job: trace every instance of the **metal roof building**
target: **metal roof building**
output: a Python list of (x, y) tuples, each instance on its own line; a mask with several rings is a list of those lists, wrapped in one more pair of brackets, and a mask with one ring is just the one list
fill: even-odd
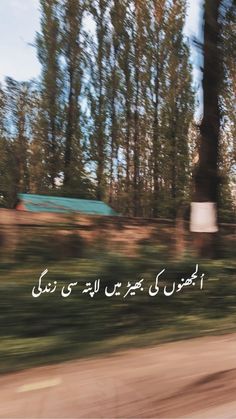
[(70, 198), (31, 194), (18, 194), (19, 202), (16, 207), (17, 210), (20, 210), (32, 212), (39, 212), (62, 213), (68, 213), (72, 212), (95, 215), (110, 216), (118, 216), (118, 214), (110, 207), (102, 201)]

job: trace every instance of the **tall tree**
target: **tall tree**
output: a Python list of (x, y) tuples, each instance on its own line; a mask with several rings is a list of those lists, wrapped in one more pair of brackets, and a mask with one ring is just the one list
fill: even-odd
[(15, 180), (17, 192), (29, 192), (29, 124), (30, 102), (30, 91), (31, 87), (29, 82), (18, 82), (8, 77), (6, 80), (7, 108), (8, 122), (8, 133), (14, 149), (15, 165), (14, 163), (16, 176)]
[(111, 34), (108, 62), (108, 80), (107, 84), (108, 98), (109, 103), (108, 108), (109, 130), (110, 141), (109, 162), (109, 203), (112, 204), (114, 196), (114, 185), (118, 155), (119, 143), (118, 145), (119, 131), (119, 118), (118, 101), (120, 94), (120, 71), (118, 62), (120, 53), (120, 34), (122, 30), (122, 23), (120, 19), (121, 11), (120, 0), (114, 0), (111, 5), (110, 10)]
[(219, 220), (230, 221), (235, 220), (235, 210), (236, 208), (234, 200), (233, 191), (236, 184), (236, 133), (236, 54), (235, 50), (236, 34), (236, 2), (232, 1), (224, 1), (222, 4), (222, 15), (221, 19), (222, 23), (221, 36), (221, 53), (223, 64), (223, 77), (220, 94), (221, 124), (219, 163), (221, 182), (219, 193)]
[(222, 46), (221, 53), (223, 57), (223, 72), (224, 70), (223, 88), (221, 94), (221, 108), (223, 116), (223, 121), (225, 130), (228, 134), (228, 146), (231, 151), (230, 155), (231, 157), (231, 165), (235, 164), (236, 160), (236, 114), (235, 110), (236, 102), (236, 52), (235, 48), (236, 38), (236, 2), (232, 2), (230, 6), (227, 7), (223, 23), (222, 34)]
[(133, 132), (133, 190), (133, 212), (134, 216), (139, 216), (142, 214), (141, 201), (142, 186), (141, 177), (141, 153), (142, 143), (145, 137), (142, 131), (142, 123), (145, 112), (145, 95), (146, 91), (145, 87), (147, 72), (146, 50), (147, 42), (148, 14), (147, 5), (139, 0), (134, 0), (133, 9), (133, 28), (132, 32), (133, 50), (133, 76), (134, 96), (133, 107), (134, 117), (133, 121), (134, 125)]
[(47, 134), (46, 127), (44, 123), (44, 104), (40, 88), (37, 83), (33, 83), (31, 88), (30, 99), (29, 126), (29, 135), (30, 139), (29, 146), (29, 175), (30, 193), (46, 194), (50, 188), (51, 183), (48, 174), (48, 155), (47, 157), (48, 149)]
[(6, 102), (7, 102), (6, 93), (0, 84), (0, 156), (1, 154), (0, 163), (0, 206), (12, 207), (13, 204), (16, 198), (16, 184), (14, 175), (13, 171), (14, 167), (10, 158), (13, 154), (11, 153), (8, 145), (7, 136), (6, 118), (7, 110)]
[(161, 85), (163, 81), (163, 72), (166, 52), (165, 43), (166, 15), (166, 0), (152, 0), (150, 7), (153, 14), (151, 35), (152, 49), (152, 70), (150, 79), (151, 83), (152, 104), (153, 110), (153, 123), (152, 140), (153, 182), (153, 202), (152, 204), (154, 217), (158, 216), (158, 210), (160, 198), (160, 177), (161, 179), (160, 170), (161, 172), (160, 163), (161, 148), (160, 133), (161, 124), (160, 119), (161, 93)]
[(64, 184), (65, 188), (72, 187), (77, 183), (81, 183), (81, 179), (83, 174), (82, 148), (81, 144), (82, 140), (81, 125), (81, 105), (80, 107), (83, 68), (82, 67), (83, 54), (82, 33), (82, 21), (85, 8), (85, 2), (78, 0), (63, 0), (61, 5), (62, 14), (61, 19), (63, 23), (62, 28), (62, 38), (63, 52), (65, 63), (64, 73), (66, 102), (65, 117), (65, 143), (64, 166)]
[(41, 32), (37, 34), (36, 41), (38, 56), (40, 62), (42, 66), (41, 84), (42, 102), (42, 122), (45, 127), (44, 132), (46, 136), (45, 143), (47, 146), (47, 160), (48, 176), (50, 180), (50, 185), (51, 189), (55, 189), (56, 185), (56, 179), (60, 173), (61, 167), (60, 151), (61, 147), (61, 133), (62, 129), (61, 116), (62, 75), (60, 65), (60, 60), (61, 40), (59, 20), (59, 0), (40, 0), (41, 12)]
[(109, 45), (108, 38), (108, 26), (109, 4), (109, 0), (92, 0), (90, 10), (95, 23), (96, 38), (91, 43), (92, 52), (93, 56), (90, 61), (91, 80), (90, 89), (90, 110), (93, 123), (92, 122), (93, 127), (91, 137), (93, 159), (96, 165), (96, 176), (97, 190), (96, 195), (98, 200), (104, 199), (107, 181), (106, 176), (106, 169), (107, 161), (106, 157), (107, 153), (107, 103), (106, 99), (107, 89), (107, 73), (106, 69), (107, 63)]
[(119, 44), (120, 51), (119, 58), (119, 64), (122, 80), (121, 90), (123, 98), (122, 105), (123, 123), (122, 132), (123, 130), (122, 141), (123, 156), (125, 176), (123, 190), (124, 188), (124, 194), (123, 211), (128, 215), (132, 215), (131, 200), (131, 193), (132, 187), (131, 180), (132, 176), (131, 163), (131, 158), (133, 119), (132, 107), (134, 90), (133, 83), (133, 66), (132, 43), (132, 16), (129, 9), (129, 0), (119, 1), (119, 17), (121, 25)]
[(189, 154), (188, 133), (190, 124), (193, 118), (194, 106), (194, 97), (192, 87), (192, 83), (190, 59), (190, 54), (188, 46), (184, 40), (183, 31), (186, 13), (186, 2), (182, 0), (176, 0), (168, 12), (166, 40), (167, 53), (164, 68), (165, 77), (163, 81), (164, 87), (163, 93), (165, 96), (162, 108), (162, 121), (164, 159), (168, 161), (166, 165), (167, 170), (166, 177), (166, 181), (170, 190), (170, 203), (172, 214), (175, 216), (178, 209), (186, 198), (186, 191), (189, 180)]
[(203, 78), (203, 101), (204, 108), (202, 121), (200, 127), (200, 136), (199, 159), (198, 165), (195, 172), (195, 189), (194, 202), (192, 206), (191, 230), (197, 233), (196, 246), (198, 253), (202, 256), (210, 256), (213, 251), (213, 247), (215, 239), (215, 234), (218, 229), (216, 223), (216, 207), (218, 200), (218, 188), (219, 184), (218, 167), (220, 127), (219, 92), (220, 87), (222, 70), (221, 65), (221, 58), (219, 53), (220, 35), (220, 25), (219, 20), (221, 0), (205, 0), (204, 7), (204, 38), (203, 53), (204, 57)]

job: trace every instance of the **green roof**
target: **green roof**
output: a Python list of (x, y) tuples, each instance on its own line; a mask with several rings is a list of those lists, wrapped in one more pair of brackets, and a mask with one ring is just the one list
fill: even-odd
[(19, 194), (18, 196), (20, 200), (23, 204), (26, 210), (32, 212), (46, 212), (61, 213), (76, 212), (80, 213), (89, 214), (109, 216), (116, 216), (118, 215), (115, 211), (102, 201), (70, 198), (31, 194)]

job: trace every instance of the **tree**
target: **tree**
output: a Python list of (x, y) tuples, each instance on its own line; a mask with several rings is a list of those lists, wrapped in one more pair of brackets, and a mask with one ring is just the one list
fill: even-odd
[(160, 181), (161, 175), (160, 171), (161, 141), (160, 134), (161, 124), (160, 117), (161, 95), (161, 89), (164, 75), (163, 72), (166, 55), (165, 43), (166, 17), (167, 17), (166, 0), (152, 0), (150, 7), (153, 13), (151, 37), (151, 42), (153, 47), (151, 63), (152, 63), (152, 71), (150, 79), (152, 100), (153, 114), (152, 148), (153, 152), (152, 154), (153, 176), (153, 200), (152, 204), (154, 217), (158, 217), (158, 209), (160, 205)]
[(195, 171), (195, 186), (194, 203), (192, 204), (191, 225), (191, 230), (196, 233), (196, 247), (200, 256), (209, 256), (213, 255), (213, 249), (215, 241), (215, 234), (218, 229), (216, 223), (216, 207), (218, 200), (218, 190), (219, 184), (218, 167), (219, 149), (220, 127), (219, 95), (222, 71), (221, 64), (221, 58), (219, 53), (220, 35), (220, 25), (219, 20), (221, 0), (205, 0), (204, 9), (204, 38), (203, 53), (204, 57), (203, 78), (203, 103), (204, 107), (203, 116), (200, 127), (200, 136), (199, 159), (198, 165)]
[(29, 189), (31, 193), (43, 194), (47, 194), (50, 187), (50, 179), (48, 173), (48, 158), (47, 153), (48, 149), (47, 134), (46, 127), (44, 123), (44, 115), (43, 100), (40, 88), (37, 83), (32, 83), (30, 97), (29, 124), (29, 135), (30, 139), (28, 147), (29, 151)]
[(14, 153), (15, 184), (17, 192), (29, 192), (29, 123), (30, 101), (30, 94), (31, 86), (29, 82), (17, 82), (11, 78), (7, 78), (6, 81), (7, 109), (8, 123), (8, 135), (11, 139), (7, 140), (11, 142)]
[(132, 54), (132, 17), (129, 10), (129, 2), (125, 0), (119, 2), (119, 11), (116, 17), (119, 17), (121, 29), (120, 28), (119, 44), (120, 52), (118, 57), (118, 61), (121, 77), (122, 108), (121, 112), (123, 121), (121, 129), (122, 135), (121, 146), (122, 150), (124, 173), (124, 182), (122, 178), (119, 183), (122, 183), (121, 189), (123, 190), (123, 198), (122, 207), (125, 214), (130, 215), (132, 214), (131, 197), (132, 186), (131, 181), (132, 174), (131, 165), (131, 158), (133, 119), (132, 107), (134, 91), (133, 82), (133, 76), (132, 72), (133, 67)]
[(186, 2), (182, 0), (178, 0), (173, 3), (173, 7), (169, 9), (167, 20), (167, 28), (165, 45), (167, 50), (164, 67), (164, 77), (162, 91), (163, 98), (162, 111), (162, 121), (163, 149), (165, 165), (163, 168), (163, 173), (166, 185), (168, 185), (170, 199), (169, 199), (172, 216), (176, 216), (178, 211), (187, 199), (186, 193), (190, 179), (189, 142), (188, 133), (191, 121), (193, 120), (194, 108), (194, 96), (192, 86), (192, 69), (190, 63), (190, 55), (189, 48), (184, 39), (183, 34), (183, 28), (185, 20), (186, 10)]
[(83, 176), (83, 161), (81, 141), (82, 140), (81, 125), (81, 106), (80, 106), (83, 69), (82, 68), (83, 54), (82, 31), (82, 21), (85, 8), (85, 2), (78, 0), (63, 0), (61, 6), (62, 14), (61, 19), (63, 23), (62, 30), (62, 36), (63, 54), (65, 61), (65, 66), (63, 70), (65, 83), (65, 141), (64, 164), (64, 190), (73, 187), (76, 183), (80, 184)]
[(124, 6), (120, 0), (113, 0), (110, 9), (110, 16), (111, 30), (108, 57), (108, 69), (107, 67), (108, 75), (107, 85), (108, 99), (108, 116), (110, 144), (109, 157), (109, 203), (112, 204), (115, 198), (115, 181), (120, 182), (117, 178), (118, 174), (118, 151), (120, 147), (121, 127), (121, 110), (119, 104), (122, 99), (121, 88), (122, 90), (121, 74), (121, 70), (119, 66), (119, 62), (121, 57), (123, 44), (122, 40), (124, 28)]
[(96, 166), (96, 181), (97, 185), (96, 190), (96, 196), (98, 200), (104, 199), (106, 190), (107, 181), (106, 177), (107, 153), (107, 103), (106, 99), (107, 89), (107, 73), (106, 69), (109, 46), (108, 39), (108, 26), (109, 0), (93, 0), (90, 7), (92, 18), (94, 19), (96, 36), (94, 40), (90, 42), (90, 47), (92, 50), (92, 58), (90, 55), (90, 69), (91, 79), (89, 97), (91, 118), (92, 118), (91, 148), (92, 158)]
[(62, 77), (60, 63), (61, 40), (59, 20), (59, 4), (58, 0), (40, 0), (41, 12), (41, 32), (37, 34), (36, 41), (38, 57), (42, 67), (41, 83), (42, 105), (42, 123), (44, 127), (43, 131), (45, 135), (44, 142), (47, 148), (47, 164), (48, 176), (50, 183), (50, 189), (56, 189), (56, 180), (61, 170), (61, 161), (60, 154), (62, 138), (61, 139), (62, 125), (61, 105), (62, 89)]
[(16, 197), (16, 187), (15, 183), (14, 174), (12, 170), (14, 167), (11, 160), (12, 155), (11, 151), (8, 146), (7, 137), (6, 116), (7, 112), (6, 99), (6, 93), (0, 85), (0, 153), (1, 157), (0, 162), (0, 206), (13, 207)]

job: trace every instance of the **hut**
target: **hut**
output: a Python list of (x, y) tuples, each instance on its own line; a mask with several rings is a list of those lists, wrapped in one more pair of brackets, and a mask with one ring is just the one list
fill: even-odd
[(24, 211), (42, 213), (78, 213), (91, 215), (112, 216), (117, 216), (118, 214), (109, 206), (105, 203), (101, 201), (95, 200), (79, 199), (63, 197), (52, 196), (32, 194), (19, 194), (16, 209), (20, 211)]

